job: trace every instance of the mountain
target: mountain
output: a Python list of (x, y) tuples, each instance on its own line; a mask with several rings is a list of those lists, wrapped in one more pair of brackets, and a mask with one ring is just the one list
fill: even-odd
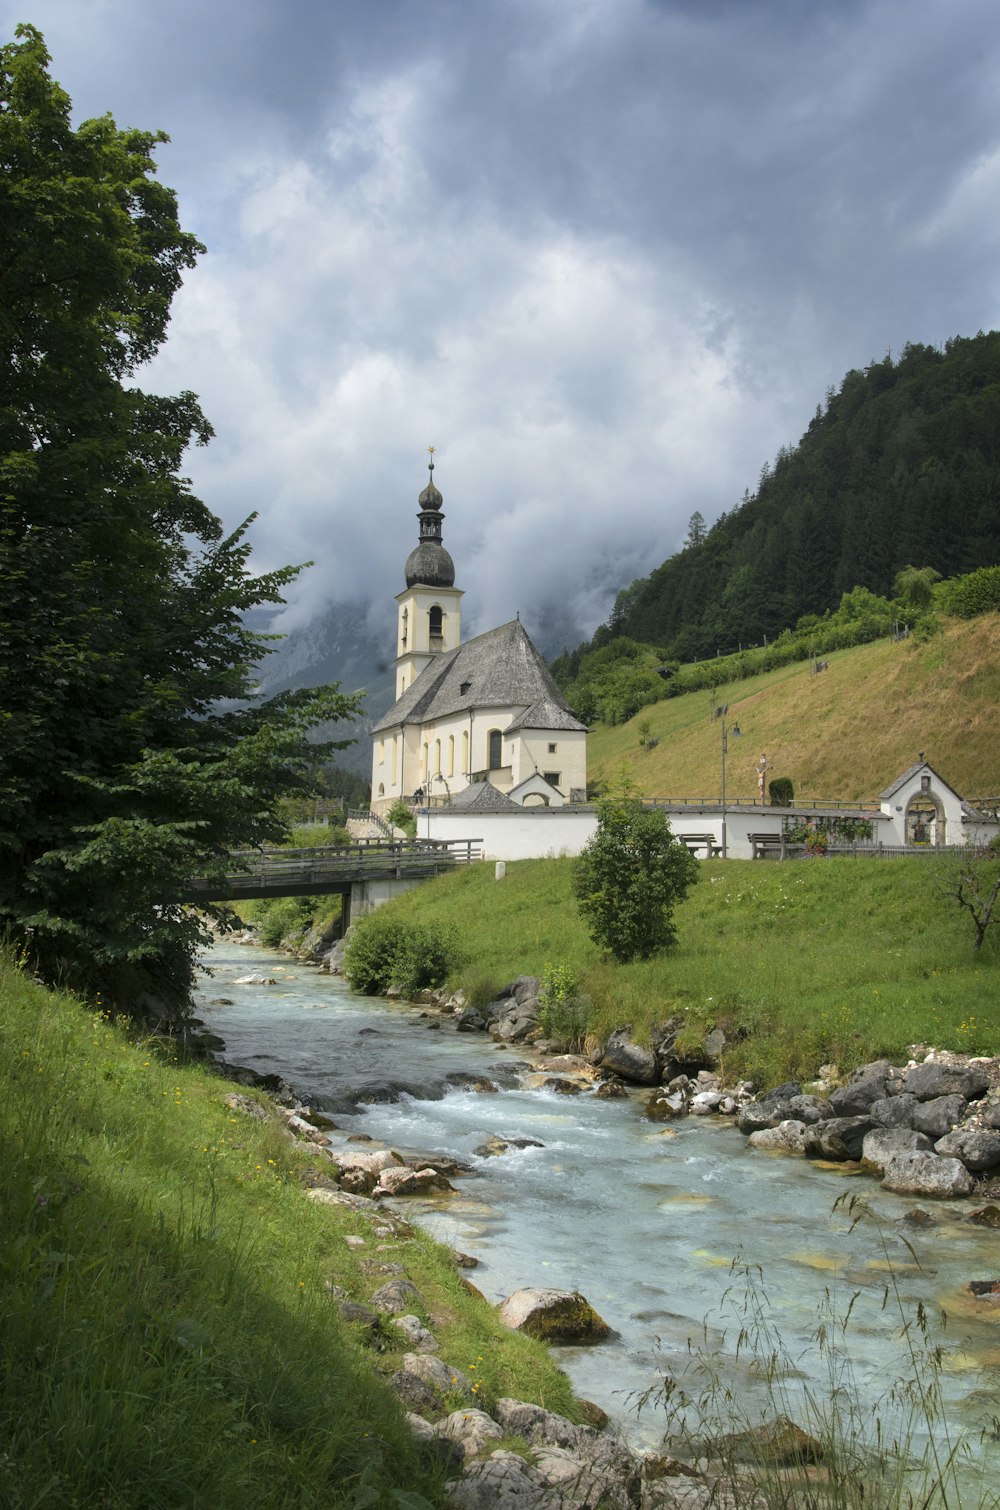
[(765, 467), (757, 491), (705, 532), (695, 515), (686, 548), (619, 593), (612, 616), (592, 644), (619, 634), (657, 645), (668, 656), (687, 661), (757, 642), (808, 615), (834, 608), (843, 593), (858, 586), (889, 596), (896, 573), (908, 565), (933, 567), (945, 577), (1000, 562), (1000, 331), (948, 341), (944, 349), (909, 344), (896, 362), (890, 356), (845, 376), (838, 391), (830, 390), (797, 447), (781, 449), (772, 467)]

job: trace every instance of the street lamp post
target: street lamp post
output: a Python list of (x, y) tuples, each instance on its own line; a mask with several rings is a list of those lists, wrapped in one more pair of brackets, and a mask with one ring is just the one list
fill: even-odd
[(437, 771), (430, 776), (428, 783), (427, 801), (428, 803), (427, 812), (427, 839), (430, 840), (431, 814), (431, 794), (430, 790), (434, 780), (439, 780), (445, 785), (447, 797), (447, 800), (450, 804), (450, 786), (445, 776), (441, 772)]
[(741, 732), (738, 723), (734, 723), (731, 728), (727, 731), (726, 718), (728, 711), (728, 704), (723, 704), (715, 710), (715, 717), (719, 719), (721, 724), (721, 808), (722, 812), (721, 829), (721, 852), (722, 858), (727, 858), (727, 818), (726, 795), (726, 768), (727, 738), (730, 733), (735, 737), (741, 737)]

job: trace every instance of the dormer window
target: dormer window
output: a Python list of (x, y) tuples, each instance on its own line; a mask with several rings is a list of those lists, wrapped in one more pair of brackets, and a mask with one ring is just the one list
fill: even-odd
[(468, 694), (471, 688), (471, 682), (466, 681), (460, 684), (460, 695), (464, 696)]

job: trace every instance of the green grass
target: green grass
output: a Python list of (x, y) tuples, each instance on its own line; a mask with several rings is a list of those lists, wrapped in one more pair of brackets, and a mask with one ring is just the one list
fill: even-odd
[[(364, 1348), (329, 1299), (329, 1283), (364, 1301), (382, 1281), (364, 1276), (343, 1237), (354, 1232), (376, 1243), (365, 1217), (312, 1202), (302, 1190), (320, 1165), (314, 1151), (289, 1142), (273, 1114), (260, 1123), (225, 1106), (231, 1086), (199, 1066), (176, 1064), (67, 996), (49, 994), (0, 959), (0, 1211), (0, 1503), (14, 1510), (101, 1506), (122, 1510), (167, 1507), (413, 1505), (440, 1501), (441, 1471), (420, 1456), (382, 1375), (397, 1368), (405, 1345), (381, 1355)], [(393, 1252), (421, 1292), (423, 1319), (436, 1331), (445, 1360), (474, 1374), (485, 1402), (508, 1393), (572, 1413), (570, 1385), (543, 1348), (500, 1327), (491, 1308), (468, 1292), (444, 1249), (417, 1232)]]
[(979, 957), (973, 956), (970, 920), (940, 892), (943, 859), (888, 860), (823, 859), (781, 863), (727, 860), (701, 864), (699, 882), (677, 910), (678, 947), (652, 960), (619, 967), (601, 960), (579, 917), (571, 892), (571, 859), (548, 859), (507, 864), (505, 880), (496, 881), (492, 864), (470, 866), (422, 886), (391, 904), (395, 914), (423, 923), (451, 923), (464, 943), (465, 957), (455, 978), (510, 980), (520, 973), (541, 975), (548, 964), (566, 963), (592, 1001), (589, 1028), (596, 1035), (628, 1022), (641, 1040), (666, 1018), (679, 1013), (687, 1019), (686, 1038), (692, 1043), (717, 1024), (729, 1037), (723, 1068), (730, 1077), (751, 1075), (763, 1084), (815, 1076), (821, 1064), (833, 1061), (844, 1071), (880, 1056), (902, 1060), (914, 1041), (974, 1053), (996, 1051), (1000, 1017), (996, 1004), (1000, 947), (990, 934)]

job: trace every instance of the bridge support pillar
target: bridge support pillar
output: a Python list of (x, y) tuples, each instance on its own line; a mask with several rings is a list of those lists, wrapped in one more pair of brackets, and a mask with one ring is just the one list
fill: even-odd
[(393, 898), (422, 884), (422, 878), (373, 878), (369, 880), (356, 881), (351, 884), (350, 893), (343, 896), (343, 931), (360, 918)]

